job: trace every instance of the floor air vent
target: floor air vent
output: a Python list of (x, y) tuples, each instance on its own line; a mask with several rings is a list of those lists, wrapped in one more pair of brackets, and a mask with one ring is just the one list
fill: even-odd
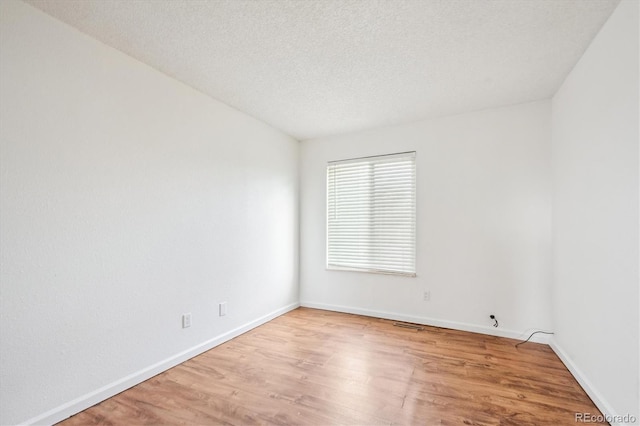
[(409, 329), (413, 329), (419, 331), (425, 330), (424, 329), (424, 327), (417, 324), (408, 323), (400, 322), (394, 322), (393, 326), (400, 327)]

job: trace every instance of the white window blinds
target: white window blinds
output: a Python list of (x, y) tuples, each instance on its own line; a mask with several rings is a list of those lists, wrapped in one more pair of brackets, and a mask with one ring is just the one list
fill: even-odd
[(415, 275), (416, 191), (415, 152), (405, 153), (332, 162), (327, 166), (327, 269), (343, 269), (373, 272)]

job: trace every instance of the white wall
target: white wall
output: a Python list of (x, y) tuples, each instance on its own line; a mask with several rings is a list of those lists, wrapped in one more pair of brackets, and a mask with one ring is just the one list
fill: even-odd
[[(0, 425), (35, 420), (49, 422), (179, 361), (260, 321), (294, 306), (298, 300), (297, 220), (298, 142), (264, 124), (226, 106), (86, 36), (21, 2), (0, 0), (0, 171), (1, 175), (0, 212), (1, 293), (0, 304), (1, 358), (0, 370)], [(192, 312), (193, 327), (181, 330), (181, 313)], [(217, 317), (217, 302), (228, 301), (228, 316)]]
[(633, 414), (638, 418), (639, 391), (638, 352), (639, 335), (638, 294), (639, 283), (638, 246), (639, 163), (638, 30), (638, 1), (622, 1), (554, 97), (552, 104), (552, 147), (554, 184), (553, 245), (554, 285), (553, 290), (554, 346), (577, 375), (596, 403), (609, 414)]
[[(301, 303), (305, 305), (518, 337), (528, 329), (547, 329), (551, 327), (550, 293), (551, 275), (550, 252), (551, 236), (550, 101), (541, 101), (335, 137), (301, 142)], [(417, 151), (417, 278), (325, 270), (326, 168), (327, 161), (411, 150)], [(500, 329), (494, 329), (488, 316), (493, 313), (500, 320)], [(431, 291), (431, 302), (422, 301), (424, 290)]]

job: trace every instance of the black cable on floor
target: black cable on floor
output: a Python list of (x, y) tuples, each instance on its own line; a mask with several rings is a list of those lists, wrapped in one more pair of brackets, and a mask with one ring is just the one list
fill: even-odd
[(536, 333), (550, 334), (554, 334), (553, 332), (539, 331), (535, 331), (525, 340), (520, 342), (515, 345), (516, 348), (520, 345), (525, 343), (529, 341), (533, 335), (538, 334)]

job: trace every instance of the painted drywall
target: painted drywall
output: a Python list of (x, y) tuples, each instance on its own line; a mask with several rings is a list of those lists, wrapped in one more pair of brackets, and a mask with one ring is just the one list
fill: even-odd
[[(300, 266), (301, 304), (305, 305), (516, 337), (532, 329), (549, 329), (551, 325), (550, 294), (551, 275), (550, 252), (551, 236), (550, 101), (541, 101), (346, 135), (301, 142), (301, 262)], [(329, 270), (325, 269), (326, 171), (327, 161), (416, 150), (417, 185), (417, 278)], [(501, 326), (493, 329), (489, 314), (496, 314)], [(423, 301), (424, 290), (430, 292), (431, 301)]]
[[(1, 308), (0, 425), (34, 420), (50, 422), (71, 405), (77, 407), (87, 395), (107, 396), (112, 383), (130, 383), (141, 372), (168, 360), (177, 360), (215, 338), (241, 332), (246, 325), (295, 305), (298, 300), (298, 142), (261, 122), (221, 104), (131, 58), (92, 39), (22, 2), (0, 1), (0, 168), (2, 184), (0, 195)], [(192, 313), (193, 326), (181, 329), (181, 314)], [(227, 300), (229, 314), (219, 318), (217, 305)]]
[(622, 1), (553, 98), (552, 107), (553, 207), (553, 260), (554, 282), (553, 288), (554, 346), (564, 353), (571, 368), (578, 372), (585, 387), (602, 410), (611, 415), (633, 414), (638, 418), (640, 381), (638, 367), (639, 318), (638, 311), (639, 266), (638, 261), (639, 177), (638, 16), (638, 1)]

